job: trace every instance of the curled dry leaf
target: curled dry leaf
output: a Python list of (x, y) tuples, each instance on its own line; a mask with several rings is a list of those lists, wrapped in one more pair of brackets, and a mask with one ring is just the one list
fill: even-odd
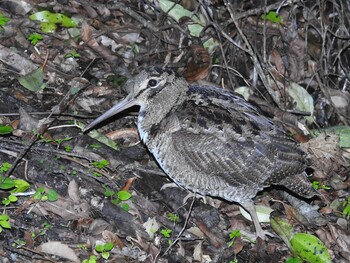
[(304, 150), (308, 152), (313, 166), (327, 174), (339, 169), (340, 166), (345, 164), (342, 155), (340, 148), (338, 147), (339, 143), (339, 136), (331, 133), (322, 133), (317, 137), (312, 139), (306, 143), (301, 145)]
[(203, 79), (208, 75), (211, 64), (211, 59), (209, 55), (208, 50), (201, 46), (197, 45), (192, 45), (191, 47), (191, 51), (192, 57), (190, 62), (189, 63), (187, 68), (184, 73), (186, 80), (190, 81), (194, 81)]

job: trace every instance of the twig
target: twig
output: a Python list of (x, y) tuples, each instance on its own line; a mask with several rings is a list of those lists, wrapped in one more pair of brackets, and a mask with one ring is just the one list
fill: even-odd
[(174, 241), (167, 249), (164, 253), (163, 256), (167, 254), (170, 250), (180, 239), (183, 233), (186, 229), (189, 219), (191, 215), (192, 209), (193, 211), (193, 207), (196, 197), (196, 193), (194, 193), (193, 199), (190, 206), (189, 211), (184, 224), (182, 229)]
[(234, 42), (231, 37), (224, 33), (224, 37), (239, 48), (243, 50), (250, 55), (252, 61), (258, 72), (259, 76), (265, 87), (275, 103), (280, 107), (279, 102), (279, 101), (275, 95), (273, 90), (271, 88), (271, 81), (269, 77), (267, 76), (271, 73), (269, 71), (265, 73), (260, 62), (247, 38), (246, 37), (238, 24), (231, 7), (231, 3), (227, 0), (224, 1), (227, 8), (227, 9), (230, 14), (231, 18), (237, 29), (247, 48), (245, 49), (241, 47)]

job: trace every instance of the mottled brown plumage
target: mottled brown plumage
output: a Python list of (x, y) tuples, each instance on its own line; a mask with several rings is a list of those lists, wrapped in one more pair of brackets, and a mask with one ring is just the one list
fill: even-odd
[(126, 89), (129, 94), (126, 98), (86, 127), (86, 131), (104, 120), (134, 105), (139, 105), (138, 130), (142, 140), (166, 174), (179, 186), (200, 194), (223, 198), (228, 201), (237, 202), (251, 214), (258, 235), (263, 238), (264, 233), (259, 224), (252, 198), (263, 188), (273, 185), (282, 185), (299, 195), (308, 198), (316, 194), (303, 173), (306, 167), (305, 154), (294, 140), (289, 137), (269, 119), (265, 117), (253, 106), (240, 97), (222, 89), (206, 86), (191, 86), (183, 78), (173, 71), (168, 69), (151, 68), (146, 70), (127, 82)]

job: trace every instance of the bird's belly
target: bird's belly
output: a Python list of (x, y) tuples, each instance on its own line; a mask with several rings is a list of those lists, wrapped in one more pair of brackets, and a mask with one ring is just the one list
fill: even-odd
[(239, 202), (248, 198), (253, 198), (260, 189), (254, 188), (256, 191), (253, 192), (250, 185), (240, 184), (234, 185), (229, 183), (224, 180), (217, 174), (208, 174), (204, 169), (202, 170), (195, 168), (187, 163), (183, 156), (175, 151), (168, 151), (170, 147), (166, 147), (159, 139), (157, 146), (152, 146), (152, 144), (148, 142), (148, 148), (153, 155), (159, 165), (166, 174), (180, 187), (205, 196), (219, 197), (228, 201), (241, 203)]

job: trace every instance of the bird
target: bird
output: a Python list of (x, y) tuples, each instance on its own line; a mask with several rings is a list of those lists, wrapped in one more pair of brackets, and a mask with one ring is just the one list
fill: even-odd
[(280, 185), (302, 197), (309, 198), (317, 194), (306, 177), (305, 170), (307, 166), (306, 153), (300, 148), (299, 144), (269, 118), (263, 115), (260, 109), (240, 96), (223, 88), (207, 85), (190, 84), (176, 71), (170, 68), (153, 66), (143, 70), (137, 75), (126, 82), (125, 89), (128, 94), (126, 98), (121, 101), (85, 127), (84, 133), (113, 116), (133, 106), (138, 106), (137, 128), (141, 139), (163, 171), (167, 174), (174, 183), (180, 187), (202, 196), (209, 196), (237, 203), (250, 213), (258, 237), (265, 239), (268, 232), (263, 230), (258, 219), (253, 199), (262, 189), (275, 185)]

